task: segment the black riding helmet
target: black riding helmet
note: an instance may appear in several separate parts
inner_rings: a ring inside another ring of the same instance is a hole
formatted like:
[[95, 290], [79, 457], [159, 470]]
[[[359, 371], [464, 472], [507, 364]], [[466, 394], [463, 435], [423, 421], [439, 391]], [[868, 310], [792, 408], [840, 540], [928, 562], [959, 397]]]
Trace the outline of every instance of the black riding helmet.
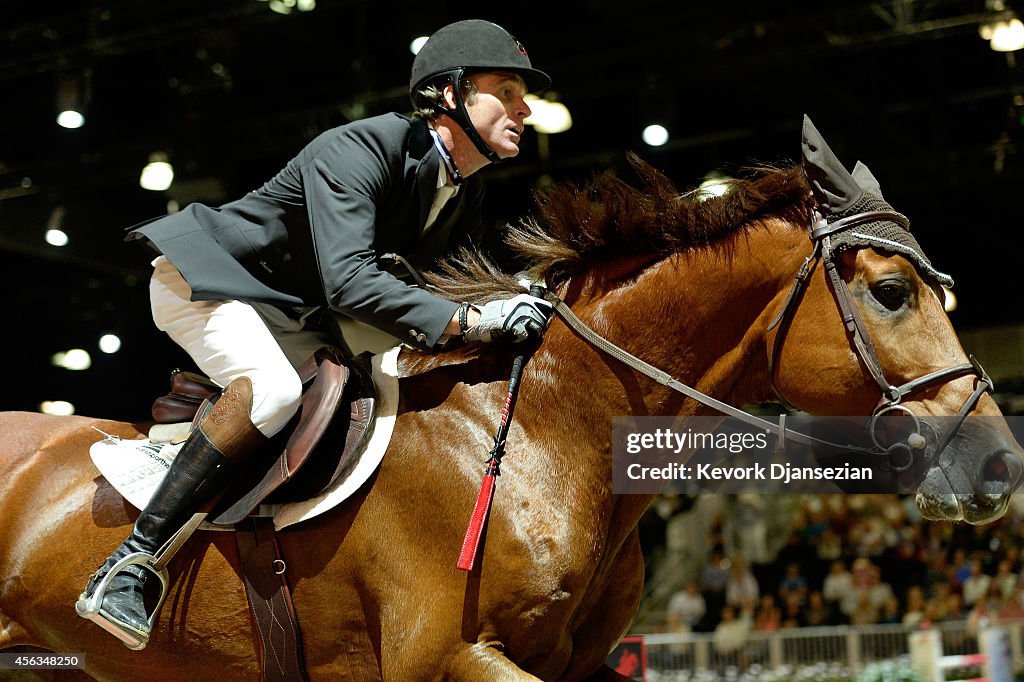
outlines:
[[[551, 79], [545, 72], [534, 69], [524, 47], [505, 29], [491, 22], [473, 19], [456, 22], [441, 28], [430, 37], [417, 54], [413, 62], [410, 84], [410, 94], [416, 106], [429, 106], [449, 116], [460, 125], [477, 148], [489, 160], [496, 163], [501, 159], [484, 142], [470, 121], [459, 86], [463, 77], [469, 73], [483, 71], [510, 71], [522, 77], [530, 91], [542, 91], [550, 85]], [[457, 107], [451, 111], [439, 103], [434, 103], [417, 96], [417, 91], [431, 84], [442, 88], [446, 84], [452, 84]]]

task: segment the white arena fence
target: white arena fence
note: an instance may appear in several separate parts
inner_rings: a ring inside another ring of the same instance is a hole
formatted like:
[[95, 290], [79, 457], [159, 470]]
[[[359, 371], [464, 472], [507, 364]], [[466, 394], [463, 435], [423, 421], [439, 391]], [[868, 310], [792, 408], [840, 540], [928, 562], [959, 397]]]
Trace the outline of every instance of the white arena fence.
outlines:
[[[900, 667], [909, 667], [909, 635], [917, 629], [899, 625], [810, 627], [779, 630], [769, 633], [751, 632], [742, 644], [730, 651], [723, 651], [716, 647], [713, 633], [664, 633], [643, 635], [646, 648], [647, 682], [701, 682], [717, 680], [783, 680], [854, 679], [867, 668], [886, 662], [900, 662]], [[941, 633], [942, 652], [946, 657], [977, 654], [979, 650], [976, 628], [971, 628], [966, 621], [932, 623], [931, 628]], [[1024, 619], [995, 621], [988, 624], [1008, 630], [1015, 671], [1024, 669]]]

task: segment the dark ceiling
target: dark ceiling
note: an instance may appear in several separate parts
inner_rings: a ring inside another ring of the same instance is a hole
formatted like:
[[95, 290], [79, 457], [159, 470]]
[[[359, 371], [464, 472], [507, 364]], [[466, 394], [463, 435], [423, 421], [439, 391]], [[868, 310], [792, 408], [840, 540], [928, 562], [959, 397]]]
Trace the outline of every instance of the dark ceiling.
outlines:
[[[147, 257], [140, 249], [121, 244], [123, 228], [165, 211], [168, 198], [219, 204], [260, 185], [318, 132], [360, 116], [408, 108], [409, 40], [456, 19], [479, 15], [508, 27], [527, 47], [535, 64], [554, 76], [554, 90], [575, 116], [572, 131], [550, 137], [547, 159], [531, 136], [516, 162], [489, 170], [488, 218], [499, 224], [530, 211], [530, 191], [541, 175], [583, 181], [593, 172], [621, 166], [626, 151], [635, 150], [683, 186], [691, 186], [710, 170], [795, 159], [802, 113], [809, 113], [844, 162], [868, 162], [894, 206], [908, 214], [932, 261], [957, 277], [961, 308], [952, 315], [958, 327], [1024, 322], [1024, 307], [1013, 303], [1020, 267], [1024, 160], [1016, 152], [1024, 134], [1024, 65], [991, 50], [978, 34], [979, 25], [1014, 9], [977, 1], [820, 2], [572, 2], [464, 8], [462, 3], [320, 0], [313, 12], [281, 16], [257, 0], [181, 0], [169, 4], [138, 0], [79, 1], [71, 3], [7, 3], [0, 35], [0, 265], [3, 269], [4, 346], [9, 364], [0, 409], [35, 409], [41, 399], [70, 399], [82, 413], [141, 419], [172, 365], [188, 366], [187, 358], [151, 328], [146, 293]], [[91, 100], [84, 128], [66, 131], [54, 124], [54, 95], [59, 78], [84, 70], [91, 73]], [[164, 194], [138, 187], [138, 173], [153, 151], [167, 152], [176, 169], [175, 185]], [[51, 354], [77, 345], [93, 353], [93, 369], [76, 374], [49, 366]], [[667, 123], [673, 139], [661, 149], [645, 147], [639, 132], [652, 117]], [[58, 205], [71, 243], [61, 249], [46, 245], [42, 236]], [[114, 331], [125, 340], [122, 352], [107, 357], [95, 349], [99, 334]]]

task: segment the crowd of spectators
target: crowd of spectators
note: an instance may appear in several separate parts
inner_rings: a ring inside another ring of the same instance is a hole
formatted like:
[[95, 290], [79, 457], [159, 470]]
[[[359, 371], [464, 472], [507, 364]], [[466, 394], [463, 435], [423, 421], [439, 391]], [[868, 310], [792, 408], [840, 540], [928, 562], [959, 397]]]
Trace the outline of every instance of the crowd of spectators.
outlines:
[[672, 596], [667, 609], [668, 629], [715, 633], [716, 646], [724, 651], [741, 642], [749, 632], [808, 626], [894, 624], [915, 628], [942, 621], [965, 620], [974, 627], [988, 619], [1024, 618], [1024, 580], [1021, 548], [1024, 544], [1024, 525], [1013, 506], [1001, 520], [982, 527], [959, 523], [922, 521], [913, 506], [913, 498], [890, 495], [823, 495], [803, 497], [791, 531], [780, 549], [761, 563], [748, 561], [741, 545], [725, 534], [721, 520], [712, 525], [710, 543], [714, 548], [696, 579]]

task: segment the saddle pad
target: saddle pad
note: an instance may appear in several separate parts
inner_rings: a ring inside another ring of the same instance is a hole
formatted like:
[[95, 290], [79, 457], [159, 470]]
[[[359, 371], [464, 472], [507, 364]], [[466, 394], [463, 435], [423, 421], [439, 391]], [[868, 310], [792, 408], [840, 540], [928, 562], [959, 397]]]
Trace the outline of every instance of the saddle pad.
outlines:
[[[342, 475], [321, 495], [306, 501], [271, 505], [262, 505], [257, 513], [262, 516], [273, 516], [276, 530], [281, 529], [324, 513], [348, 498], [375, 472], [382, 460], [392, 434], [398, 406], [398, 389], [397, 358], [401, 347], [396, 347], [386, 352], [373, 356], [371, 363], [373, 378], [378, 394], [375, 422], [362, 450], [353, 453], [355, 462], [346, 475]], [[148, 439], [126, 441], [110, 435], [105, 439], [93, 444], [90, 449], [90, 455], [95, 465], [107, 480], [127, 501], [140, 510], [147, 504], [180, 449], [180, 445], [153, 443]], [[232, 528], [204, 524], [201, 528], [211, 530], [233, 530]]]

